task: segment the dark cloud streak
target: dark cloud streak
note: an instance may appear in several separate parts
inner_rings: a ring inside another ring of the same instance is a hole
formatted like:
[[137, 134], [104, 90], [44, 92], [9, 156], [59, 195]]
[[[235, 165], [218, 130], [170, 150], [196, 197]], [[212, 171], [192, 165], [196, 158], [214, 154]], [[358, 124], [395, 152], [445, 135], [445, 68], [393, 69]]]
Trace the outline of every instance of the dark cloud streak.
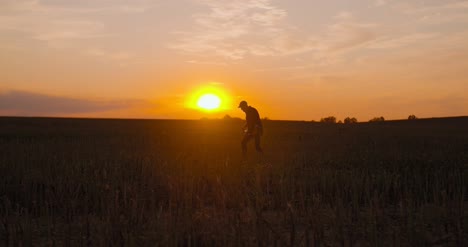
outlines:
[[142, 100], [100, 100], [84, 99], [60, 96], [53, 96], [44, 94], [22, 91], [9, 91], [4, 93], [0, 93], [0, 113], [4, 112], [13, 113], [16, 115], [23, 115], [30, 116], [70, 114], [88, 113], [92, 113], [131, 108], [134, 107], [144, 107], [149, 105], [149, 102]]

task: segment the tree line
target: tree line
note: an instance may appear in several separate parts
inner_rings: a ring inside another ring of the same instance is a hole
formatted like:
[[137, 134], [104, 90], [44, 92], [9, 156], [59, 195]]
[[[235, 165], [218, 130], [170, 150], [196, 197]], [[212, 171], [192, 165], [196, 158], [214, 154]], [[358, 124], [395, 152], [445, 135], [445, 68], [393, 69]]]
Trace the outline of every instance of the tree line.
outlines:
[[[319, 122], [323, 123], [338, 123], [351, 124], [356, 123], [358, 122], [357, 118], [353, 117], [347, 117], [342, 121], [340, 120], [337, 122], [337, 118], [333, 116], [329, 116], [327, 117], [321, 118]], [[369, 120], [368, 122], [384, 122], [385, 120], [386, 119], [382, 116], [378, 117], [375, 117]], [[419, 119], [414, 115], [409, 115], [408, 118], [408, 120], [414, 120]]]
[[[330, 116], [322, 118], [321, 118], [319, 122], [324, 123], [332, 123], [345, 124], [349, 124], [358, 123], [358, 122], [357, 118], [353, 117], [346, 117], [345, 119], [336, 121], [338, 119], [334, 116]], [[369, 122], [384, 122], [385, 118], [382, 116], [378, 117], [374, 117], [371, 119], [367, 121]], [[231, 117], [230, 115], [226, 115], [221, 119], [226, 120], [243, 120], [242, 118], [236, 117]], [[409, 115], [407, 119], [410, 120], [414, 120], [418, 119], [415, 115], [411, 114], [413, 115]], [[271, 120], [267, 117], [264, 117], [263, 116], [262, 121], [268, 121]], [[312, 122], [316, 122], [313, 119]], [[208, 119], [206, 118], [201, 118], [204, 119]]]

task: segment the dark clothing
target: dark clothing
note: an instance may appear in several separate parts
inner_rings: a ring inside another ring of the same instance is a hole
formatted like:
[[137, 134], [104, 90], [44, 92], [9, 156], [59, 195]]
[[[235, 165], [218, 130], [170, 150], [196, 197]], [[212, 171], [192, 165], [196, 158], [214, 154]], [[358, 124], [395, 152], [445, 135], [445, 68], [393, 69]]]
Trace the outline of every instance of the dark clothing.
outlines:
[[242, 151], [244, 155], [246, 155], [247, 149], [247, 144], [253, 137], [255, 140], [255, 145], [256, 149], [258, 152], [262, 152], [262, 148], [260, 146], [260, 137], [262, 136], [263, 132], [263, 128], [258, 111], [254, 108], [250, 106], [249, 106], [245, 109], [246, 119], [246, 131], [241, 143], [242, 145]]
[[242, 151], [244, 156], [246, 155], [247, 151], [247, 143], [253, 138], [254, 138], [256, 151], [262, 153], [263, 151], [260, 145], [260, 133], [253, 134], [245, 133], [241, 143], [242, 145]]
[[260, 132], [262, 128], [262, 125], [258, 111], [254, 108], [250, 106], [249, 105], [245, 112], [246, 114], [246, 121], [247, 133], [249, 133], [253, 134], [257, 132]]

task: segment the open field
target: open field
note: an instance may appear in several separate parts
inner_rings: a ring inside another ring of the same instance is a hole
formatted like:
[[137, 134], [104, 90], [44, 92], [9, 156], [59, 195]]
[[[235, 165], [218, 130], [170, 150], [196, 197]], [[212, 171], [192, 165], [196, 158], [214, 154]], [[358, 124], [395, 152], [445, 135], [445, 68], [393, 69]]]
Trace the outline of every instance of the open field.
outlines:
[[254, 153], [254, 143], [250, 143], [248, 161], [242, 162], [240, 146], [242, 121], [232, 120], [177, 121], [173, 120], [106, 120], [31, 118], [0, 118], [0, 245], [81, 246], [121, 245], [148, 246], [237, 246], [241, 245], [278, 246], [468, 246], [468, 118], [433, 119], [345, 125], [304, 122], [266, 121], [263, 144], [266, 154], [262, 157]]

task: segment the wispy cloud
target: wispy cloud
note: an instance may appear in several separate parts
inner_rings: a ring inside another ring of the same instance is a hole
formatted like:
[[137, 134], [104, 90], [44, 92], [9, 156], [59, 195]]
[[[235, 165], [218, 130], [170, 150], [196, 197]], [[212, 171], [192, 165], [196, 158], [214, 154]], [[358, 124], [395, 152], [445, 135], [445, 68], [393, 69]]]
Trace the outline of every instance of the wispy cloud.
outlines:
[[111, 51], [103, 49], [88, 49], [86, 53], [91, 56], [102, 58], [109, 60], [124, 61], [132, 58], [136, 55], [134, 54], [129, 52], [117, 51]]
[[352, 15], [348, 14], [344, 16], [342, 13], [337, 15], [337, 22], [329, 26], [328, 31], [325, 36], [326, 41], [325, 42], [329, 45], [327, 51], [339, 51], [351, 49], [362, 45], [376, 39], [377, 35], [374, 30], [377, 25], [370, 23], [364, 23], [356, 21]]
[[387, 4], [387, 0], [374, 0], [374, 5], [377, 6], [382, 6]]
[[284, 56], [309, 52], [313, 52], [315, 57], [322, 60], [329, 55], [325, 53], [349, 50], [375, 38], [373, 31], [374, 24], [357, 22], [351, 12], [340, 12], [332, 19], [333, 23], [328, 26], [325, 33], [308, 33], [287, 22], [287, 11], [276, 6], [269, 0], [259, 0], [237, 1], [217, 0], [219, 1], [198, 1], [209, 8], [209, 13], [193, 15], [195, 25], [192, 31], [176, 32], [180, 39], [169, 47], [188, 53], [207, 54], [219, 56], [233, 60], [243, 59], [248, 56]]
[[441, 34], [437, 33], [414, 33], [416, 34], [411, 34], [405, 35], [398, 37], [383, 37], [376, 40], [368, 45], [367, 47], [373, 49], [390, 49], [397, 48], [409, 45], [417, 44], [423, 42], [428, 42], [429, 40], [433, 40], [439, 38]]
[[448, 1], [441, 1], [419, 2], [395, 1], [391, 4], [393, 8], [408, 16], [411, 16], [416, 18], [418, 22], [425, 24], [437, 24], [460, 23], [464, 23], [468, 22], [468, 15], [465, 14], [468, 9], [468, 1], [452, 0]]
[[228, 64], [224, 62], [207, 61], [195, 60], [189, 60], [185, 62], [188, 62], [186, 63], [195, 64], [205, 65], [220, 66], [225, 66]]
[[468, 1], [437, 1], [437, 2], [430, 4], [432, 3], [416, 3], [418, 2], [412, 3], [413, 2], [407, 3], [397, 3], [396, 5], [398, 8], [406, 13], [410, 14], [415, 13], [421, 13], [434, 12], [451, 10], [455, 10], [462, 11], [468, 9]]
[[197, 2], [209, 8], [209, 14], [195, 14], [193, 17], [195, 25], [193, 31], [179, 32], [175, 33], [179, 36], [179, 41], [169, 47], [186, 52], [195, 53], [204, 53], [208, 52], [216, 55], [235, 60], [244, 58], [248, 55], [270, 56], [271, 55], [282, 55], [314, 49], [316, 41], [301, 37], [299, 32], [285, 22], [287, 15], [287, 11], [274, 5], [268, 0], [215, 0], [204, 0]]
[[159, 1], [149, 0], [132, 0], [130, 5], [129, 1], [119, 0], [111, 1], [101, 1], [83, 0], [79, 2], [82, 4], [76, 4], [72, 2], [60, 1], [62, 2], [52, 1], [54, 2], [35, 0], [2, 0], [1, 4], [3, 8], [1, 12], [8, 12], [10, 13], [15, 12], [54, 13], [76, 13], [80, 14], [104, 12], [109, 13], [142, 13], [158, 5]]
[[92, 38], [104, 35], [104, 24], [96, 20], [68, 16], [63, 10], [58, 10], [44, 6], [38, 1], [19, 1], [14, 4], [6, 2], [6, 10], [0, 11], [0, 33], [5, 30], [10, 32], [14, 31], [22, 33], [31, 39], [45, 42], [52, 46], [61, 46], [64, 41]]
[[139, 14], [152, 8], [156, 5], [154, 1], [139, 0], [129, 3], [125, 1], [115, 1], [111, 2], [103, 1], [93, 1], [85, 0], [76, 5], [74, 2], [53, 2], [34, 0], [4, 0], [0, 2], [0, 35], [4, 32], [17, 32], [23, 34], [24, 37], [44, 43], [51, 47], [62, 48], [75, 41], [113, 36], [116, 36], [115, 31], [110, 31], [108, 24], [102, 16], [106, 16], [120, 14]]
[[152, 106], [154, 109], [154, 105], [144, 100], [99, 100], [75, 98], [60, 96], [54, 96], [45, 94], [22, 91], [10, 91], [8, 92], [0, 93], [0, 114], [35, 116], [41, 116], [68, 115], [84, 113], [92, 113], [133, 108], [142, 108]]

